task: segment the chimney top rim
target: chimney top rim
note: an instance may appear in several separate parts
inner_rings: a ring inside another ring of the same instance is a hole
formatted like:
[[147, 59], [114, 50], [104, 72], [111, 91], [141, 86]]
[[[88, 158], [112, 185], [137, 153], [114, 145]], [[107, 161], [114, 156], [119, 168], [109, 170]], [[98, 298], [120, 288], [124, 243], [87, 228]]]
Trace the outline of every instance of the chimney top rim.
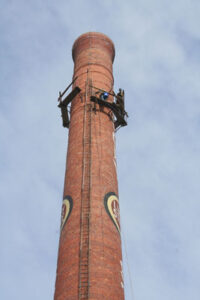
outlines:
[[113, 41], [105, 34], [98, 32], [87, 32], [82, 34], [74, 41], [72, 49], [72, 56], [74, 61], [74, 59], [75, 49], [79, 41], [86, 39], [90, 39], [95, 38], [100, 40], [104, 40], [105, 42], [109, 43], [112, 49], [112, 61], [114, 61], [115, 53], [115, 47]]

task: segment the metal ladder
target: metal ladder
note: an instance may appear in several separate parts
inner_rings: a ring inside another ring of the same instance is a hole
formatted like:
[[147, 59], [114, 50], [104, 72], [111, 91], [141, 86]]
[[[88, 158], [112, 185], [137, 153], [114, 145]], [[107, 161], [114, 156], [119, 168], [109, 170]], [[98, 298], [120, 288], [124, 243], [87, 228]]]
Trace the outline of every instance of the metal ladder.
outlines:
[[87, 102], [88, 85], [86, 82], [86, 95], [84, 111], [84, 117], [83, 140], [83, 172], [82, 179], [81, 202], [81, 212], [80, 245], [79, 270], [79, 300], [85, 300], [89, 299], [89, 273], [90, 241], [90, 196], [91, 174], [91, 126], [92, 108], [92, 104]]

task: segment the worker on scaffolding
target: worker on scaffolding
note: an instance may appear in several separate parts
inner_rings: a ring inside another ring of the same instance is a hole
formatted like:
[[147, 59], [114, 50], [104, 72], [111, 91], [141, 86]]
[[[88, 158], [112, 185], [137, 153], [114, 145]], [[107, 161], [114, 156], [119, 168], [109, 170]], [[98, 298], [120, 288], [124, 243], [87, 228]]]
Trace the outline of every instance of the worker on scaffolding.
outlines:
[[123, 91], [120, 87], [119, 91], [116, 96], [116, 105], [118, 109], [119, 110], [121, 115], [123, 116], [125, 115], [124, 106], [124, 89]]

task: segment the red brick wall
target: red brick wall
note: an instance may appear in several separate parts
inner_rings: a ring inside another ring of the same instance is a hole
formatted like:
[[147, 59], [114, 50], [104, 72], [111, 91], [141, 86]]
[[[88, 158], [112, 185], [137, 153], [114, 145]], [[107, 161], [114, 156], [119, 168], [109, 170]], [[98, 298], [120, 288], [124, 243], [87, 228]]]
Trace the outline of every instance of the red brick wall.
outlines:
[[[115, 156], [114, 133], [113, 123], [108, 114], [109, 110], [104, 108], [102, 112], [97, 104], [95, 113], [93, 109], [95, 104], [90, 102], [90, 95], [98, 91], [89, 85], [108, 91], [112, 91], [113, 85], [112, 65], [115, 52], [113, 42], [106, 36], [99, 33], [85, 33], [75, 41], [72, 54], [74, 61], [74, 77], [79, 76], [73, 86], [81, 87], [81, 92], [73, 101], [71, 111], [71, 121], [69, 131], [69, 136], [66, 171], [64, 187], [64, 197], [68, 195], [72, 198], [73, 204], [72, 210], [61, 231], [59, 247], [55, 295], [55, 300], [90, 299], [124, 300], [124, 294], [121, 261], [121, 242], [120, 233], [106, 210], [104, 203], [105, 195], [111, 192], [118, 195], [118, 191]], [[111, 95], [108, 101], [112, 101]]]

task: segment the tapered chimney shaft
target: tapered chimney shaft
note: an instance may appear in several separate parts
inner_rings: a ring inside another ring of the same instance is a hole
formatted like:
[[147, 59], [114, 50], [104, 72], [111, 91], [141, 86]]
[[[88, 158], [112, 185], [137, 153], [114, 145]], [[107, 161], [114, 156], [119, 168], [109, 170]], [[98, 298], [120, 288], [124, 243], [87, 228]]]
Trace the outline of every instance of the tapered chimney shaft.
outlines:
[[74, 89], [77, 85], [82, 91], [73, 99], [71, 107], [71, 118], [69, 128], [69, 132], [67, 158], [61, 221], [61, 226], [57, 270], [55, 294], [54, 300], [76, 300], [83, 299], [104, 300], [124, 300], [124, 295], [122, 265], [121, 243], [117, 177], [115, 151], [115, 137], [112, 112], [108, 107], [101, 107], [96, 103], [91, 102], [90, 96], [100, 97], [104, 91], [110, 93], [106, 101], [113, 102], [113, 81], [112, 65], [115, 54], [114, 46], [111, 40], [102, 33], [91, 32], [82, 35], [74, 42], [72, 53], [74, 64], [74, 73], [73, 78], [77, 78], [73, 85]]

